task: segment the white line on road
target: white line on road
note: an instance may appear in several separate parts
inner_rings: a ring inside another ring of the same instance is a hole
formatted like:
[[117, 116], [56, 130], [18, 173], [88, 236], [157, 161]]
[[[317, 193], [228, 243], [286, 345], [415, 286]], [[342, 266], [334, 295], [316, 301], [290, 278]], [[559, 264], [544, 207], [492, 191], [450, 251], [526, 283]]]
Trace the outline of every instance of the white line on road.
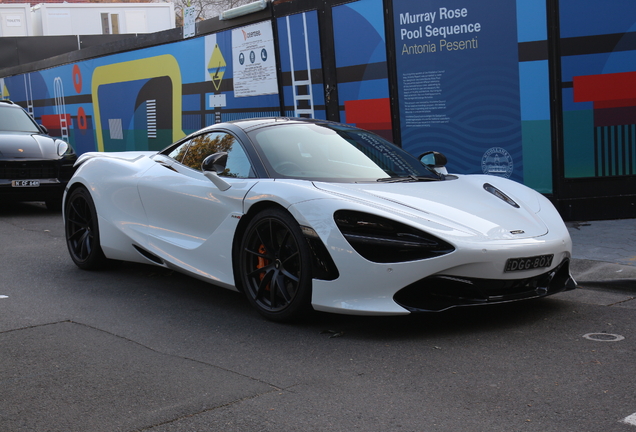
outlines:
[[0, 299], [8, 298], [8, 296], [4, 295], [0, 295]]
[[623, 419], [623, 422], [628, 424], [636, 426], [636, 413], [633, 414]]

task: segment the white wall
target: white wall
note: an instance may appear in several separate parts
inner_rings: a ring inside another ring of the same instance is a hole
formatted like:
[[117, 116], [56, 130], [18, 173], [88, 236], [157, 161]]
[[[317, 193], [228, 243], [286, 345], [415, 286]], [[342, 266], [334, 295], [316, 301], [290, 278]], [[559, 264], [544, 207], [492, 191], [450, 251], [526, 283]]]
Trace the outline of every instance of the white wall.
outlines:
[[30, 4], [27, 3], [23, 4], [0, 4], [0, 36], [32, 36], [31, 9]]
[[[108, 14], [107, 23], [110, 33], [124, 34], [129, 33], [152, 33], [173, 28], [175, 27], [175, 20], [174, 5], [170, 3], [102, 3], [79, 4], [65, 3], [45, 3], [33, 7], [33, 34], [37, 36], [60, 35], [80, 35], [103, 34], [103, 19], [102, 14]], [[118, 32], [113, 29], [115, 22], [118, 27]]]

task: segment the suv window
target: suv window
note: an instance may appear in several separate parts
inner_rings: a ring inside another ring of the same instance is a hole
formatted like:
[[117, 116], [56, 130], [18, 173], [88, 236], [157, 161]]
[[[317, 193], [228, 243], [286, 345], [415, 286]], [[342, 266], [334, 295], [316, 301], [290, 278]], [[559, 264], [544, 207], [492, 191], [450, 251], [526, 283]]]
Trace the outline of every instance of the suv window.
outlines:
[[21, 108], [14, 106], [6, 106], [0, 105], [0, 131], [23, 132], [42, 133], [38, 126], [29, 115], [28, 113]]

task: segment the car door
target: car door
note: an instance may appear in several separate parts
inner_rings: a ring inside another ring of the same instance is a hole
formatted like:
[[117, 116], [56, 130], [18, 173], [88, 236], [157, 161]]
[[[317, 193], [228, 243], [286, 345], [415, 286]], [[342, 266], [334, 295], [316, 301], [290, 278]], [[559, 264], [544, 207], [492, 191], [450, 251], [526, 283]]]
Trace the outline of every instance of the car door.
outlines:
[[[205, 132], [155, 156], [156, 165], [146, 172], [138, 183], [139, 192], [149, 224], [147, 231], [149, 250], [169, 262], [204, 278], [210, 278], [232, 285], [231, 252], [233, 235], [242, 213], [244, 196], [256, 182], [252, 165], [243, 147], [237, 138], [229, 132]], [[204, 158], [219, 151], [228, 153], [226, 169], [219, 175], [231, 186], [222, 192], [210, 179], [205, 177], [200, 167]]]

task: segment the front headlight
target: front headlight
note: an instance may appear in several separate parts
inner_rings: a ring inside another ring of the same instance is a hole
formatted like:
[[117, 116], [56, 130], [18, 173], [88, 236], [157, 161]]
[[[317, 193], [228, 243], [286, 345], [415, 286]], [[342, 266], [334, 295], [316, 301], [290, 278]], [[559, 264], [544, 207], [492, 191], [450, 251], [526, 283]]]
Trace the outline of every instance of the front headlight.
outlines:
[[454, 247], [448, 243], [432, 235], [404, 224], [385, 218], [361, 212], [341, 210], [334, 213], [334, 220], [343, 235], [356, 252], [368, 260], [374, 262], [381, 263], [404, 262], [430, 258], [454, 252]]
[[60, 156], [64, 156], [69, 155], [74, 153], [74, 152], [71, 146], [67, 143], [65, 141], [57, 140], [57, 154]]

